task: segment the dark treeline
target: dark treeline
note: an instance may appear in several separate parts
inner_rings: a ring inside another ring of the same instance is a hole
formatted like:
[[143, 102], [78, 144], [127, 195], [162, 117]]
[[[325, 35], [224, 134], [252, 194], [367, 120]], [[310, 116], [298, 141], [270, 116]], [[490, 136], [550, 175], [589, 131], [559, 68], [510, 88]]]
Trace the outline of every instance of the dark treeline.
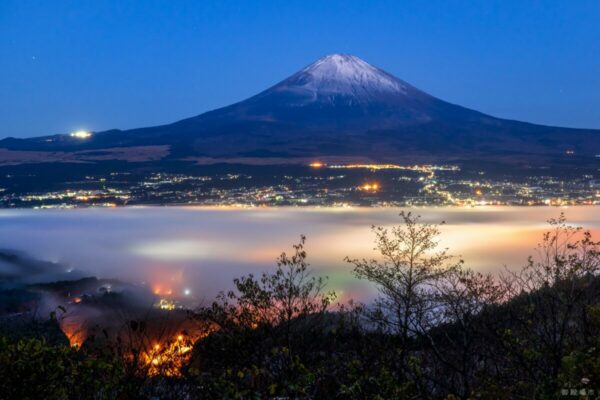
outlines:
[[[563, 216], [550, 221], [550, 228], [523, 269], [507, 269], [494, 276], [472, 271], [462, 260], [439, 247], [439, 226], [423, 223], [416, 215], [401, 213], [401, 224], [392, 228], [374, 227], [376, 259], [345, 259], [357, 278], [371, 282], [379, 290], [379, 298], [372, 304], [341, 303], [327, 288], [327, 280], [312, 274], [303, 237], [290, 254], [282, 253], [273, 272], [236, 278], [232, 291], [221, 293], [214, 302], [191, 312], [188, 319], [208, 328], [206, 336], [192, 344], [184, 365], [160, 364], [144, 363], [141, 359], [142, 350], [103, 342], [76, 349], [37, 338], [22, 339], [6, 336], [0, 339], [0, 398], [46, 398], [69, 399], [90, 398], [275, 399], [519, 399], [600, 398], [600, 246], [587, 231], [567, 225]], [[144, 321], [129, 321], [129, 335], [143, 335]]]

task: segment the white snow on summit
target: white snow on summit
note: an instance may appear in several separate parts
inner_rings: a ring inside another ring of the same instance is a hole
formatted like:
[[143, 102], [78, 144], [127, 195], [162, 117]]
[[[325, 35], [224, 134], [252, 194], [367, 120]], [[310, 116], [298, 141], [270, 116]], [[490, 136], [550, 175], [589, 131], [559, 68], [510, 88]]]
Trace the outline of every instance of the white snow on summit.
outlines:
[[403, 82], [387, 73], [373, 66], [356, 56], [339, 54], [333, 54], [324, 57], [311, 64], [293, 76], [286, 82], [288, 87], [323, 94], [334, 94], [349, 95], [359, 98], [368, 98], [375, 94], [390, 93], [396, 93], [406, 94], [407, 87]]

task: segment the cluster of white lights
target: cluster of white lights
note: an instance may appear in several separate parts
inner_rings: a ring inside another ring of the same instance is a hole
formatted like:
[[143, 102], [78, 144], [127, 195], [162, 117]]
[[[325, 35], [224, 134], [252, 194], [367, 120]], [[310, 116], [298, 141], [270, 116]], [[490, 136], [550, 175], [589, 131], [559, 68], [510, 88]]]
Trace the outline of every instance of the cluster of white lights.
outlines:
[[86, 139], [91, 137], [92, 135], [92, 133], [87, 131], [81, 130], [70, 133], [70, 136], [79, 139]]

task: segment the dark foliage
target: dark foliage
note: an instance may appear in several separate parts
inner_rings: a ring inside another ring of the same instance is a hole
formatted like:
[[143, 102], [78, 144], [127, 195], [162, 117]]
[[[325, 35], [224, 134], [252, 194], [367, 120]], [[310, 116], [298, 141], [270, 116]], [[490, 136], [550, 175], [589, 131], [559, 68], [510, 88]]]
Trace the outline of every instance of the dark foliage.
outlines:
[[[177, 371], [156, 373], [140, 358], [141, 348], [134, 349], [99, 341], [75, 351], [59, 340], [35, 339], [56, 321], [37, 326], [27, 334], [4, 330], [0, 345], [0, 398], [98, 399], [102, 398], [219, 399], [519, 399], [600, 398], [600, 248], [588, 232], [568, 226], [563, 217], [550, 221], [551, 229], [543, 238], [536, 253], [520, 271], [508, 270], [500, 277], [481, 274], [464, 267], [461, 260], [437, 249], [438, 227], [420, 223], [419, 218], [402, 213], [403, 225], [390, 230], [374, 228], [381, 259], [351, 261], [359, 278], [371, 280], [380, 290], [380, 299], [372, 305], [349, 304], [332, 308], [334, 294], [324, 292], [326, 280], [311, 275], [303, 236], [291, 255], [282, 253], [273, 272], [235, 279], [233, 291], [221, 294], [213, 303], [196, 311], [189, 317], [211, 327], [211, 334], [195, 343], [188, 361]], [[127, 325], [133, 337], [144, 337], [145, 321], [132, 321]]]

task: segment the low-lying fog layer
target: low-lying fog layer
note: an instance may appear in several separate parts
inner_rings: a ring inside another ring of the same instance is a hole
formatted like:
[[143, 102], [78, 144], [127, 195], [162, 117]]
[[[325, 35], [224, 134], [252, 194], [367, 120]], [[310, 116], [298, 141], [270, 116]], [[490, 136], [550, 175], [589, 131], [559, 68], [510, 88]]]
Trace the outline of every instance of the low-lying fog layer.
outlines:
[[[370, 225], [392, 225], [400, 222], [397, 209], [333, 208], [315, 209], [282, 208], [252, 209], [182, 207], [133, 207], [112, 209], [42, 210], [0, 210], [0, 248], [24, 252], [35, 258], [65, 265], [65, 271], [104, 278], [117, 278], [136, 283], [144, 282], [162, 292], [185, 293], [198, 301], [211, 299], [218, 291], [230, 289], [232, 278], [249, 273], [257, 273], [274, 267], [274, 260], [280, 252], [290, 250], [301, 234], [306, 235], [309, 260], [318, 273], [329, 276], [330, 286], [344, 297], [367, 301], [374, 294], [368, 285], [353, 278], [350, 266], [343, 262], [343, 257], [368, 257], [374, 254]], [[498, 271], [505, 265], [516, 269], [524, 264], [547, 227], [546, 220], [564, 212], [569, 222], [592, 230], [595, 237], [600, 239], [600, 209], [595, 207], [552, 208], [548, 207], [511, 208], [501, 207], [476, 208], [423, 208], [412, 210], [429, 222], [447, 221], [442, 230], [442, 245], [448, 247], [453, 254], [462, 255], [467, 265], [481, 271]]]

